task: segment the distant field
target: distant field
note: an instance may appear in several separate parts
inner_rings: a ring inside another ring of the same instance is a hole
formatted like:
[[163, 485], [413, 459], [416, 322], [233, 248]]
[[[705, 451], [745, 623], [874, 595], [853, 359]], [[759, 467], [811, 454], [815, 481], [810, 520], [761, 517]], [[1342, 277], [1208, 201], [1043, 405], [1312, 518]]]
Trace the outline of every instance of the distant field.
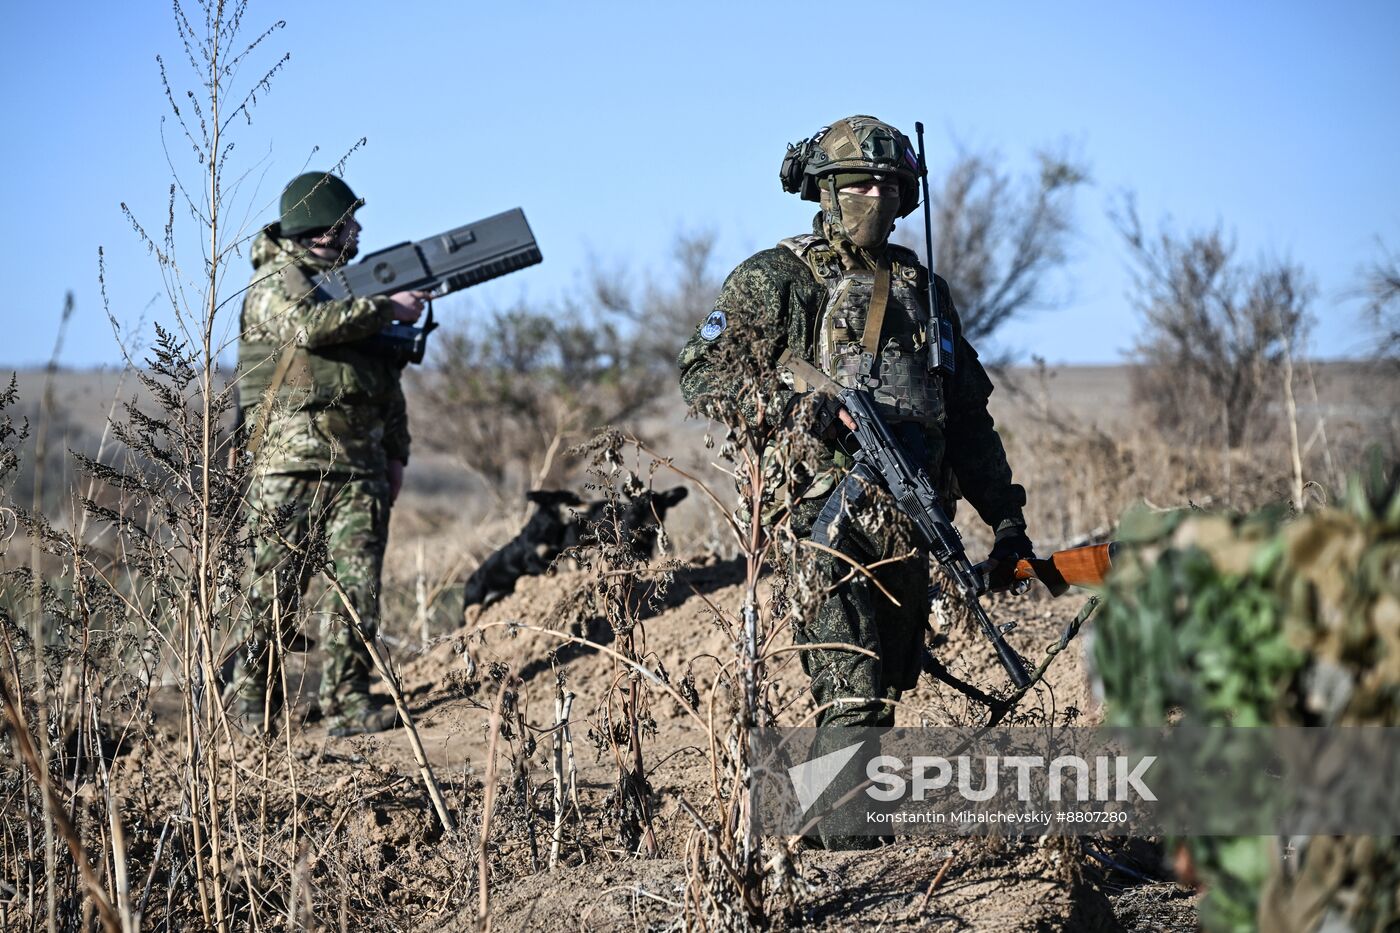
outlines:
[[[1090, 445], [1094, 436], [1125, 443], [1150, 427], [1135, 422], [1130, 386], [1131, 366], [1065, 366], [1041, 371], [1019, 366], [994, 376], [997, 386], [991, 407], [1007, 445], [1016, 478], [1028, 488], [1033, 508], [1065, 494], [1064, 481], [1091, 482], [1090, 475], [1105, 467], [1103, 451], [1052, 449], [1060, 435], [1039, 422], [1045, 410], [1080, 434], [1065, 443]], [[417, 436], [401, 508], [395, 510], [396, 537], [442, 536], [444, 549], [481, 555], [508, 537], [523, 514], [523, 501], [485, 488], [471, 470], [470, 452], [433, 450], [429, 419], [410, 389], [410, 426]], [[1303, 443], [1321, 450], [1320, 423], [1344, 470], [1369, 440], [1400, 437], [1400, 390], [1393, 375], [1385, 379], [1374, 365], [1358, 362], [1317, 363], [1311, 378], [1301, 369], [1295, 391]], [[44, 482], [46, 507], [63, 511], [72, 503], [66, 494], [75, 476], [66, 449], [96, 452], [115, 402], [142, 397], [142, 387], [132, 373], [111, 369], [55, 372]], [[671, 389], [648, 416], [621, 427], [637, 433], [683, 467], [697, 472], [728, 496], [729, 481], [713, 469], [714, 452], [702, 443], [708, 424], [687, 418], [678, 390]], [[1116, 470], [1159, 469], [1203, 473], [1193, 482], [1140, 482], [1133, 495], [1144, 496], [1155, 487], [1168, 504], [1201, 494], [1209, 501], [1232, 501], [1228, 478], [1224, 490], [1217, 490], [1206, 461], [1220, 452], [1171, 449], [1182, 461], [1173, 467], [1151, 454], [1135, 466], [1117, 455]], [[1082, 507], [1059, 505], [1040, 522], [1063, 538], [1095, 527], [1122, 505], [1120, 489], [1103, 489], [1104, 505], [1089, 507], [1092, 491], [1084, 492]], [[714, 533], [716, 518], [700, 497], [693, 497], [674, 513], [672, 522], [684, 541]], [[27, 369], [17, 374], [21, 397], [19, 411], [36, 424], [45, 373]], [[1260, 456], [1259, 466], [1275, 478], [1269, 489], [1256, 491], [1255, 498], [1276, 495], [1287, 474], [1287, 459], [1276, 450]], [[32, 437], [15, 494], [20, 502], [30, 501], [33, 477]], [[669, 486], [678, 479], [662, 475], [655, 482]], [[390, 553], [391, 569], [401, 556]]]
[[[991, 409], [999, 424], [1015, 430], [1030, 410], [1042, 404], [1080, 424], [1112, 433], [1130, 425], [1133, 415], [1130, 385], [1131, 366], [1063, 366], [1040, 373], [1030, 367], [1014, 367], [994, 378], [998, 385]], [[1319, 412], [1329, 422], [1365, 431], [1397, 418], [1397, 387], [1394, 379], [1379, 379], [1375, 365], [1348, 360], [1315, 364], [1316, 403], [1305, 372], [1300, 372], [1296, 393], [1301, 421], [1313, 421]], [[53, 382], [53, 412], [50, 430], [51, 449], [95, 450], [114, 405], [145, 394], [134, 374], [116, 369], [70, 370], [57, 370]], [[657, 410], [632, 427], [657, 440], [668, 440], [677, 446], [666, 451], [684, 461], [704, 461], [698, 444], [706, 426], [685, 418], [685, 407], [676, 389], [661, 399]], [[430, 451], [421, 416], [418, 420], [420, 438], [409, 482], [424, 492], [441, 487], [464, 489], [451, 458]], [[36, 422], [46, 374], [41, 369], [16, 371], [20, 393], [20, 411]], [[410, 392], [410, 409], [417, 408]]]
[[[1046, 386], [1050, 402], [1081, 420], [1096, 422], [1104, 428], [1131, 415], [1129, 384], [1131, 365], [1049, 367]], [[116, 396], [127, 400], [140, 389], [132, 375], [115, 369], [60, 370], [55, 374], [54, 393], [56, 407], [72, 425], [90, 432], [98, 432]], [[1375, 395], [1375, 366], [1359, 361], [1327, 361], [1314, 366], [1319, 395], [1325, 414], [1355, 414], [1363, 408], [1395, 406], [1396, 398], [1384, 399]], [[1005, 407], [1016, 390], [1033, 394], [1042, 391], [1035, 369], [1015, 366], [997, 380], [1000, 387], [993, 401], [997, 408]], [[36, 405], [43, 388], [43, 370], [27, 369], [15, 371], [23, 404]], [[1313, 407], [1307, 386], [1300, 372], [1299, 400], [1300, 410]], [[679, 392], [665, 401], [680, 406]]]

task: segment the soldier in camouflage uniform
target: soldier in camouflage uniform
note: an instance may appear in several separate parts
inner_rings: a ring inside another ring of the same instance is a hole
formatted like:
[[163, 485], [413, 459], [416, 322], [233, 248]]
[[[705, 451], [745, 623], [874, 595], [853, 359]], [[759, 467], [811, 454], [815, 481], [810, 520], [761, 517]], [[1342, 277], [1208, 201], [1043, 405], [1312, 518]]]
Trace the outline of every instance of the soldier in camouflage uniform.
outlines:
[[[390, 507], [400, 488], [410, 446], [399, 365], [374, 353], [362, 342], [392, 321], [415, 322], [422, 310], [422, 295], [403, 293], [384, 297], [325, 300], [312, 285], [316, 276], [354, 257], [360, 228], [354, 213], [363, 203], [340, 178], [316, 171], [294, 178], [281, 197], [281, 220], [263, 229], [252, 247], [254, 276], [243, 306], [239, 355], [241, 404], [247, 449], [254, 459], [248, 502], [255, 519], [274, 526], [255, 542], [254, 575], [248, 597], [247, 640], [238, 657], [231, 686], [235, 711], [254, 727], [271, 728], [282, 701], [277, 654], [296, 635], [295, 615], [317, 563], [311, 552], [323, 542], [325, 559], [372, 639], [377, 629], [381, 569], [386, 543]], [[333, 591], [324, 605], [322, 635], [325, 656], [318, 703], [335, 735], [383, 730], [397, 721], [392, 706], [375, 702], [369, 693], [372, 661]]]
[[[965, 341], [946, 281], [936, 276], [937, 315], [929, 309], [927, 271], [912, 251], [889, 243], [894, 223], [917, 207], [918, 162], [907, 137], [895, 128], [867, 115], [840, 120], [789, 150], [781, 175], [785, 189], [821, 204], [810, 234], [790, 238], [745, 260], [725, 281], [715, 308], [680, 353], [681, 391], [699, 412], [716, 411], [713, 399], [731, 397], [748, 375], [776, 379], [776, 359], [786, 349], [807, 360], [844, 385], [869, 388], [902, 444], [939, 480], [948, 507], [959, 489], [995, 533], [994, 559], [1005, 562], [1033, 554], [1023, 515], [1025, 491], [1015, 484], [986, 402], [993, 388], [971, 345]], [[837, 649], [802, 652], [817, 704], [822, 728], [893, 725], [893, 700], [915, 685], [927, 617], [928, 557], [921, 554], [877, 569], [874, 575], [900, 603], [894, 606], [875, 586], [834, 557], [822, 556], [819, 571], [835, 589], [819, 608], [814, 622], [796, 633], [800, 641], [849, 643], [872, 649], [879, 658]], [[822, 479], [810, 485], [792, 515], [793, 529], [806, 537], [840, 473], [852, 463], [829, 428], [816, 427], [829, 452]], [[853, 559], [867, 565], [897, 555], [897, 533], [863, 533], [854, 527], [839, 548]], [[748, 332], [765, 335], [759, 374], [731, 372], [725, 345], [741, 321]], [[767, 386], [764, 395], [790, 412], [798, 408], [798, 394], [781, 384]], [[939, 340], [939, 319], [945, 322], [943, 366], [937, 366], [929, 341]], [[753, 410], [739, 401], [746, 420]]]

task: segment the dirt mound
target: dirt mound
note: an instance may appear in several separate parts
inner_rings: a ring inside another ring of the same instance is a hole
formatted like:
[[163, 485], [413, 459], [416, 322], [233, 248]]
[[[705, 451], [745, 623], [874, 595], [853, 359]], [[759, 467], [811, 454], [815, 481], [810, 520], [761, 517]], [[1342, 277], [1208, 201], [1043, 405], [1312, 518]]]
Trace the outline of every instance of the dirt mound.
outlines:
[[[1193, 923], [1191, 901], [1175, 885], [1161, 885], [1166, 906], [1155, 910], [1137, 882], [1115, 888], [1106, 874], [1086, 865], [1076, 843], [964, 840], [946, 876], [926, 905], [923, 898], [953, 839], [890, 846], [873, 853], [802, 853], [795, 902], [788, 904], [785, 923], [820, 929], [847, 929], [856, 921], [909, 930], [944, 923], [959, 929], [1034, 930], [1158, 929], [1165, 911], [1187, 926]], [[439, 640], [429, 652], [405, 662], [402, 672], [434, 763], [445, 770], [480, 775], [487, 751], [486, 714], [496, 689], [490, 672], [512, 670], [522, 678], [519, 703], [533, 725], [547, 728], [557, 682], [575, 695], [571, 728], [579, 745], [583, 795], [604, 808], [614, 771], [595, 740], [608, 723], [610, 697], [620, 669], [609, 651], [611, 632], [577, 617], [590, 577], [569, 571], [522, 580], [516, 592], [484, 610], [473, 624]], [[498, 929], [599, 929], [658, 926], [674, 920], [685, 897], [684, 842], [694, 828], [678, 800], [703, 800], [710, 777], [691, 712], [666, 694], [650, 706], [648, 760], [659, 759], [648, 774], [658, 802], [655, 816], [662, 858], [638, 861], [616, 851], [611, 859], [530, 872], [524, 843], [515, 849], [520, 873], [493, 891], [493, 923]], [[707, 559], [680, 571], [660, 610], [641, 621], [638, 636], [647, 665], [674, 685], [694, 677], [704, 698], [720, 659], [734, 656], [735, 646], [715, 620], [716, 612], [735, 614], [744, 596], [741, 566]], [[1077, 644], [1056, 659], [1045, 680], [1014, 714], [1018, 722], [1096, 723], [1097, 718]], [[1079, 608], [1078, 601], [1006, 598], [990, 604], [997, 619], [1020, 618], [1011, 640], [1035, 661]], [[956, 676], [975, 684], [1004, 686], [1005, 676], [981, 636], [965, 624], [950, 621], [934, 636], [934, 651]], [[899, 724], [964, 725], [985, 713], [950, 689], [925, 677], [896, 713]], [[796, 652], [777, 657], [774, 676], [783, 722], [798, 723], [813, 710]], [[1114, 918], [1115, 900], [1126, 892], [1123, 928]], [[572, 632], [603, 644], [600, 650], [568, 640]], [[390, 754], [395, 738], [376, 742], [376, 755]]]
[[[569, 570], [521, 580], [516, 591], [422, 652], [395, 649], [395, 660], [425, 749], [463, 832], [453, 837], [440, 831], [403, 732], [330, 740], [320, 724], [303, 725], [267, 744], [240, 738], [230, 777], [288, 772], [286, 787], [247, 803], [246, 847], [292, 814], [311, 828], [300, 857], [353, 892], [342, 907], [350, 918], [375, 913], [405, 929], [474, 930], [482, 804], [489, 765], [491, 714], [503, 675], [516, 677], [514, 712], [502, 725], [494, 774], [496, 809], [487, 843], [493, 928], [504, 930], [659, 928], [674, 924], [688, 895], [690, 850], [698, 828], [681, 801], [703, 809], [716, 787], [703, 721], [724, 721], [732, 694], [716, 677], [737, 649], [716, 613], [734, 618], [745, 592], [740, 563], [704, 557], [685, 564], [653, 608], [643, 611], [634, 633], [644, 665], [665, 687], [636, 675], [647, 694], [643, 741], [658, 858], [640, 859], [619, 834], [618, 763], [608, 736], [618, 725], [618, 685], [631, 675], [614, 654], [620, 643], [589, 611], [590, 574]], [[1075, 840], [964, 839], [910, 838], [868, 853], [798, 852], [789, 884], [773, 903], [777, 925], [835, 931], [876, 924], [886, 929], [1087, 930], [1182, 928], [1193, 924], [1193, 900], [1172, 884], [1151, 885], [1091, 861]], [[1097, 722], [1077, 644], [1052, 664], [1045, 682], [1023, 701], [1016, 722]], [[151, 813], [179, 795], [181, 775], [164, 764], [179, 730], [169, 727], [121, 758], [122, 786]], [[578, 800], [566, 802], [558, 865], [549, 869], [552, 729], [560, 686], [574, 695], [570, 721], [578, 775]], [[984, 688], [1005, 689], [1005, 676], [981, 636], [951, 613], [932, 638], [933, 650], [954, 675]], [[1035, 661], [1080, 606], [1077, 601], [1005, 598], [989, 604], [995, 618], [1020, 620], [1010, 640]], [[985, 718], [985, 709], [926, 677], [896, 711], [901, 725], [964, 725]], [[773, 657], [774, 704], [784, 725], [806, 720], [813, 709], [796, 651]], [[951, 849], [950, 867], [931, 896], [926, 893]], [[1154, 872], [1150, 845], [1136, 869]], [[790, 644], [791, 634], [782, 630], [769, 650]]]

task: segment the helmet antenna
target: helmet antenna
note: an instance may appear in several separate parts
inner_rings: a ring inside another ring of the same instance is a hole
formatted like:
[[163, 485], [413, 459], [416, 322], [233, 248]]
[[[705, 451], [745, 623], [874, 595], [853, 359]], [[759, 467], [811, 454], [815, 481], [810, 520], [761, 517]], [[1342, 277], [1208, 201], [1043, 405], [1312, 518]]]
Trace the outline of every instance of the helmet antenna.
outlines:
[[951, 322], [941, 316], [933, 268], [931, 205], [929, 196], [928, 169], [925, 154], [923, 123], [916, 121], [917, 157], [923, 205], [928, 296], [930, 315], [935, 338], [929, 341], [930, 369], [939, 370], [950, 375], [955, 371], [955, 348], [952, 335]]

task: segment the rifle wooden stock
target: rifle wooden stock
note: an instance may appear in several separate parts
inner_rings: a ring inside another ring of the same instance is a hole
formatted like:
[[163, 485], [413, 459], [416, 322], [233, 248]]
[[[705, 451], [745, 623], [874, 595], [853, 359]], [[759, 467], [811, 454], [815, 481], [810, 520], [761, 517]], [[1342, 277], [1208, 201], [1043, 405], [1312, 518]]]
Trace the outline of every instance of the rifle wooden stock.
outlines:
[[1045, 584], [1054, 596], [1062, 595], [1070, 586], [1097, 588], [1103, 586], [1106, 574], [1112, 567], [1112, 560], [1118, 544], [1111, 542], [1105, 544], [1093, 545], [1059, 551], [1052, 554], [1047, 558], [1023, 559], [1018, 562], [1014, 575], [1017, 580], [1038, 580]]

